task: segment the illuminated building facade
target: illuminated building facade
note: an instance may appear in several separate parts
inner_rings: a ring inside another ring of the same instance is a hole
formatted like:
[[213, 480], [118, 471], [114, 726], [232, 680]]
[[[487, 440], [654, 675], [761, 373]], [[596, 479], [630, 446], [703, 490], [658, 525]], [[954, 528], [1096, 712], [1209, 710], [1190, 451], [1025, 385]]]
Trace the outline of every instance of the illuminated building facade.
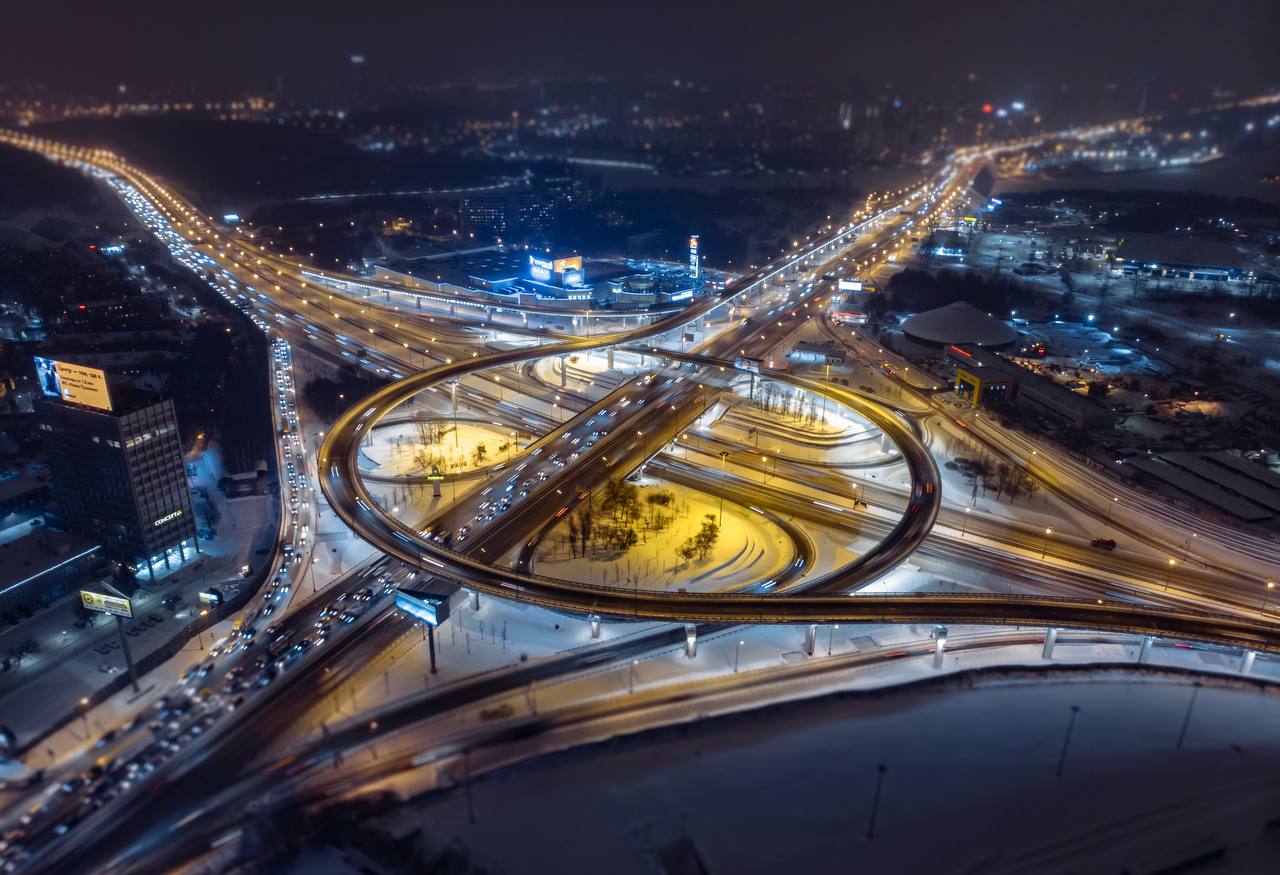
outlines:
[[69, 530], [102, 542], [105, 555], [130, 567], [147, 568], [153, 577], [161, 564], [168, 568], [188, 558], [188, 550], [198, 550], [195, 524], [174, 408], [170, 400], [146, 402], [103, 410], [52, 398], [39, 398], [36, 405], [60, 514]]

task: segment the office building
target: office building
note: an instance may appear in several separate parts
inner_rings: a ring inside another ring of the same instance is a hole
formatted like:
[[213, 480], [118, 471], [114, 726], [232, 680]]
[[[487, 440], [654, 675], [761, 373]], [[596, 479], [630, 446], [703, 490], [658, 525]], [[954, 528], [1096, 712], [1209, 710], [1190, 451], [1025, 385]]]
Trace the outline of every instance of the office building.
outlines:
[[105, 555], [133, 569], [147, 568], [153, 578], [162, 564], [166, 569], [187, 558], [189, 550], [198, 550], [194, 520], [174, 408], [170, 400], [145, 399], [130, 392], [113, 392], [107, 404], [75, 403], [62, 398], [42, 397], [36, 403], [53, 482], [53, 492], [61, 518], [70, 531], [101, 541]]

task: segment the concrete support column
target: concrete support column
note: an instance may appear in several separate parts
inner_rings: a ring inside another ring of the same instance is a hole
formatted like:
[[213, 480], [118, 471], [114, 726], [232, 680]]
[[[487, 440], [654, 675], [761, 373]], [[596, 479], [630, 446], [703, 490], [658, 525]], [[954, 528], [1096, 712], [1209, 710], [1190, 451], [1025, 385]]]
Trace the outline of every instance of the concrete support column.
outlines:
[[815, 648], [817, 628], [817, 624], [812, 624], [807, 627], [805, 642], [805, 651], [807, 655], [811, 656], [815, 653]]
[[471, 609], [477, 612], [480, 608], [480, 595], [478, 591], [471, 591], [470, 594]]
[[591, 636], [592, 639], [598, 639], [600, 636], [600, 616], [590, 616]]
[[1240, 674], [1245, 675], [1250, 674], [1256, 657], [1256, 652], [1251, 650], [1246, 650], [1243, 656], [1240, 669]]
[[1042, 659], [1052, 659], [1058, 631], [1058, 628], [1051, 628], [1047, 630], [1042, 653]]
[[1142, 642], [1138, 660], [1138, 664], [1146, 664], [1149, 660], [1154, 638], [1152, 636], [1144, 636]]
[[935, 626], [934, 631], [935, 645], [933, 665], [935, 669], [941, 668], [943, 662], [945, 646], [947, 640], [948, 632], [947, 628], [943, 626]]
[[563, 389], [567, 386], [567, 355], [559, 355], [560, 369], [560, 384]]
[[615, 368], [614, 353], [615, 351], [613, 347], [610, 347], [607, 351], [607, 368], [611, 370]]
[[686, 646], [686, 657], [691, 659], [696, 657], [697, 649], [697, 628], [696, 624], [689, 623], [685, 624]]

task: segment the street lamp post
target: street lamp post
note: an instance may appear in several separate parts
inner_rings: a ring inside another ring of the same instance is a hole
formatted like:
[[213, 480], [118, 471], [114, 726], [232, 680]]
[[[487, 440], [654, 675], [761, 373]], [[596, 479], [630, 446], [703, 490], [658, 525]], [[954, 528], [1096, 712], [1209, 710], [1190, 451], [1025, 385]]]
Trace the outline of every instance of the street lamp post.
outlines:
[[1042, 546], [1042, 553], [1041, 558], [1044, 559], [1047, 552], [1047, 542], [1049, 537], [1053, 531], [1051, 527], [1046, 527], [1044, 530], [1044, 540]]
[[[717, 525], [722, 528], [723, 524], [724, 487], [722, 482], [720, 496], [719, 520]], [[729, 451], [721, 451], [719, 454], [721, 462], [722, 481], [725, 471], [725, 462]]]
[[828, 652], [828, 656], [832, 656], [833, 647], [833, 643], [834, 631], [839, 628], [838, 625], [832, 625], [829, 630]]
[[85, 738], [87, 741], [91, 730], [87, 718], [87, 712], [90, 701], [88, 697], [82, 697], [80, 700], [80, 716], [83, 722]]
[[969, 506], [965, 506], [962, 527], [962, 540], [965, 536], [967, 531], [967, 522], [973, 506]]
[[1269, 577], [1266, 581], [1266, 585], [1264, 593], [1263, 613], [1266, 612], [1271, 594], [1276, 585], [1275, 579]]
[[735, 648], [734, 673], [738, 673], [739, 669], [740, 650], [745, 641], [739, 640]]
[[1115, 506], [1119, 499], [1119, 496], [1113, 496], [1111, 505], [1108, 506], [1108, 512], [1106, 521], [1109, 525], [1111, 521], [1112, 512]]
[[1172, 557], [1168, 557], [1168, 567], [1164, 589], [1167, 593], [1174, 567], [1177, 565], [1177, 560]]
[[633, 659], [630, 664], [629, 669], [629, 681], [628, 685], [629, 689], [629, 694], [634, 694], [634, 674], [637, 661]]
[[455, 448], [460, 447], [460, 439], [458, 431], [458, 420], [457, 391], [459, 381], [455, 379], [451, 383], [452, 412], [453, 418], [453, 428], [455, 436]]

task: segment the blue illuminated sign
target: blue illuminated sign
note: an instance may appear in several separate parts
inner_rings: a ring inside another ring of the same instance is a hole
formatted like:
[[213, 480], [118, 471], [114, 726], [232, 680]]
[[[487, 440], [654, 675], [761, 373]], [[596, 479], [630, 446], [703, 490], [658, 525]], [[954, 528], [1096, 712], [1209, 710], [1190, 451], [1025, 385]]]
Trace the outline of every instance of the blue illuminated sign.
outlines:
[[401, 590], [397, 590], [395, 602], [396, 609], [433, 626], [437, 626], [449, 617], [449, 609], [447, 599], [427, 594], [418, 594]]

